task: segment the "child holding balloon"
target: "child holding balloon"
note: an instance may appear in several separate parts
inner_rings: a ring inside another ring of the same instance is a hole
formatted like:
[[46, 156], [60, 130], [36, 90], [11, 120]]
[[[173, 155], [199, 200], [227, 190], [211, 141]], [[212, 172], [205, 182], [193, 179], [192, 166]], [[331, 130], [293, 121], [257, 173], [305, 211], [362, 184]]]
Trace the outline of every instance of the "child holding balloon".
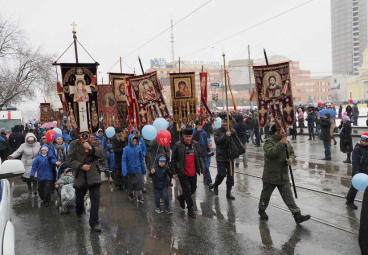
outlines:
[[357, 210], [358, 208], [354, 203], [355, 198], [358, 190], [364, 191], [368, 184], [368, 176], [367, 178], [368, 170], [367, 168], [368, 164], [368, 132], [361, 134], [361, 141], [355, 145], [355, 147], [352, 153], [352, 174], [353, 178], [352, 180], [352, 184], [346, 197], [347, 199], [346, 204], [349, 208]]

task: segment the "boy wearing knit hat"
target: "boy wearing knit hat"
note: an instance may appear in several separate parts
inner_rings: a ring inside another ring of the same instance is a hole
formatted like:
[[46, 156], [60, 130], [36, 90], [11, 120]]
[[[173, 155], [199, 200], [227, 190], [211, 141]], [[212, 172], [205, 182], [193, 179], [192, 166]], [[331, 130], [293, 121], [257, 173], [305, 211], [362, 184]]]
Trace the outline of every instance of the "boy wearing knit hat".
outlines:
[[196, 218], [193, 208], [193, 203], [191, 195], [195, 193], [197, 186], [197, 174], [204, 173], [206, 169], [202, 158], [200, 154], [200, 147], [198, 142], [192, 140], [193, 134], [193, 130], [190, 128], [185, 128], [183, 132], [183, 136], [182, 140], [176, 143], [173, 151], [171, 160], [170, 169], [173, 174], [174, 180], [179, 175], [179, 179], [182, 189], [183, 193], [176, 198], [180, 201], [180, 206], [184, 211], [186, 202], [188, 211], [188, 217]]
[[[367, 169], [368, 161], [368, 133], [366, 132], [361, 135], [361, 141], [355, 145], [354, 149], [352, 153], [352, 178], [353, 176], [359, 173], [363, 173], [368, 174], [368, 167]], [[357, 210], [358, 208], [354, 203], [355, 198], [358, 191], [351, 184], [351, 186], [348, 193], [346, 197], [347, 201], [346, 202], [347, 207]]]
[[149, 177], [151, 177], [154, 190], [156, 207], [156, 212], [158, 213], [162, 213], [162, 211], [160, 207], [160, 198], [162, 194], [162, 197], [163, 195], [165, 208], [167, 213], [171, 214], [171, 209], [170, 211], [168, 192], [167, 188], [168, 184], [168, 179], [170, 178], [171, 172], [169, 172], [169, 170], [167, 162], [167, 158], [165, 154], [159, 154], [157, 157], [153, 167], [150, 172]]
[[48, 160], [48, 153], [49, 149], [46, 145], [41, 148], [41, 154], [36, 157], [36, 158], [33, 162], [30, 177], [31, 180], [35, 178], [35, 176], [37, 177], [38, 185], [38, 192], [40, 197], [44, 202], [44, 206], [47, 207], [50, 205], [51, 195], [52, 183], [54, 178], [53, 175], [52, 163]]

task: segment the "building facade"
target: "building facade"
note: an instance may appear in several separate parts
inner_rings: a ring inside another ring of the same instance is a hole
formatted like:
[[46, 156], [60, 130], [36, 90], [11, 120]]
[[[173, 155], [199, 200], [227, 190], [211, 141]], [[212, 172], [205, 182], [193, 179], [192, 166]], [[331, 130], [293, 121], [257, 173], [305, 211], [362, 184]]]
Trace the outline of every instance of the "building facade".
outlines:
[[333, 75], [339, 74], [348, 75], [359, 75], [359, 68], [364, 60], [361, 57], [366, 45], [367, 39], [367, 0], [354, 0], [350, 1], [344, 0], [331, 0], [331, 19], [332, 53], [332, 67]]
[[359, 69], [359, 75], [356, 76], [350, 79], [349, 80], [347, 88], [347, 98], [350, 99], [354, 99], [363, 100], [368, 98], [368, 48], [363, 52], [362, 57], [363, 61], [362, 65]]

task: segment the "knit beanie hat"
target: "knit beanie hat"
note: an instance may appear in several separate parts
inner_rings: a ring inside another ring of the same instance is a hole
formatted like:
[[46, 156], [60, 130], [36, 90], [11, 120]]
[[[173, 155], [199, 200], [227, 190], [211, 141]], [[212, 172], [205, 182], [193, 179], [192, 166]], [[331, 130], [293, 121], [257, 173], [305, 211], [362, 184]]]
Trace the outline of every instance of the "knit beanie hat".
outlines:
[[166, 162], [166, 160], [167, 162], [166, 157], [163, 156], [159, 158], [158, 162]]
[[1, 128], [0, 131], [0, 133], [5, 133], [6, 129], [5, 128]]
[[350, 118], [348, 116], [344, 116], [343, 119], [347, 121], [350, 121]]
[[361, 135], [361, 139], [363, 139], [367, 141], [368, 141], [368, 132], [366, 132]]

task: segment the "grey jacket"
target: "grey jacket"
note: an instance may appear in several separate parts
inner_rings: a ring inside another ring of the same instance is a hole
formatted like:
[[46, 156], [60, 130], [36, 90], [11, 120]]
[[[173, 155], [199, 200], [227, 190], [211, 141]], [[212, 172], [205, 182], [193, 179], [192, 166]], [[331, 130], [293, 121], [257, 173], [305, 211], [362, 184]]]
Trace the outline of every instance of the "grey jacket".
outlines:
[[[35, 158], [39, 155], [40, 149], [40, 145], [36, 137], [33, 133], [27, 133], [25, 140], [25, 143], [21, 144], [21, 145], [15, 152], [10, 155], [11, 156], [9, 157], [16, 158], [22, 155], [22, 159], [21, 160], [24, 165], [25, 169], [25, 174], [24, 172], [23, 177], [28, 178], [30, 178], [30, 174], [32, 167], [33, 162]], [[36, 142], [32, 144], [32, 145], [27, 142], [28, 137], [30, 137], [32, 136], [34, 137]]]

